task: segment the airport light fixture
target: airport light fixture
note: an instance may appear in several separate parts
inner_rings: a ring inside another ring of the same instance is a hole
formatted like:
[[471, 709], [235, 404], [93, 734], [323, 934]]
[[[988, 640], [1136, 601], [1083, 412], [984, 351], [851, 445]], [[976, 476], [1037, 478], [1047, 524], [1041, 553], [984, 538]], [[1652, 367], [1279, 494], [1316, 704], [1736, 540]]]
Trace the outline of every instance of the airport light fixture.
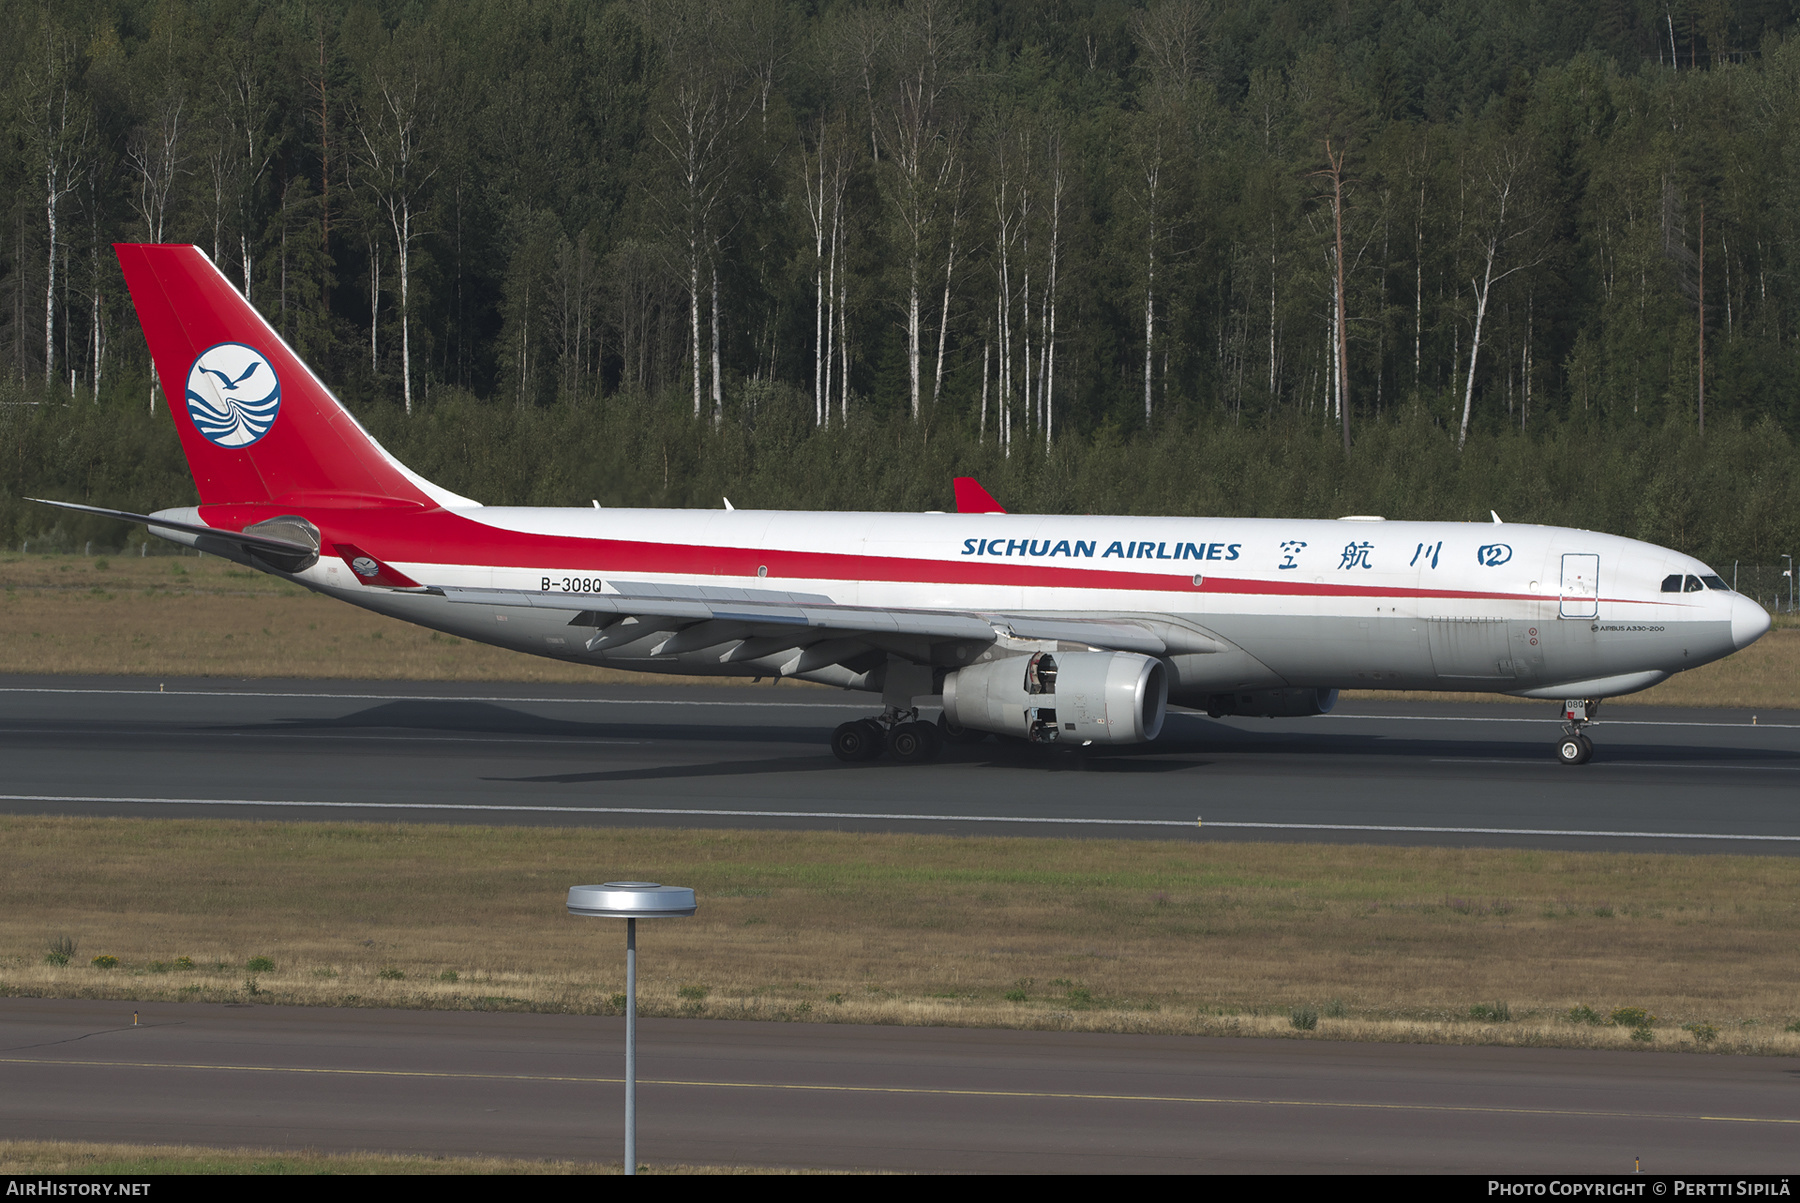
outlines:
[[636, 1124], [635, 1101], [636, 1069], [636, 923], [638, 919], [693, 916], [697, 908], [693, 889], [650, 882], [611, 882], [603, 884], [570, 887], [567, 899], [568, 912], [578, 916], [620, 918], [626, 919], [626, 963], [627, 967], [624, 1174], [636, 1174]]

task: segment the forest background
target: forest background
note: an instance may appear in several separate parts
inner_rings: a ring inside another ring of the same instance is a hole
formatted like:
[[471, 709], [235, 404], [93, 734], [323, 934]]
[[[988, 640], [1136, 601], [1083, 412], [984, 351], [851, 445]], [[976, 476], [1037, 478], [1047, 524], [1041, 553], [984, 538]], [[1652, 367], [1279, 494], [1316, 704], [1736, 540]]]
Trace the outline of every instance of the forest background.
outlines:
[[976, 474], [1014, 511], [1388, 517], [1557, 522], [1636, 536], [1724, 562], [1772, 563], [1799, 544], [1800, 44], [1791, 0], [1156, 0], [908, 0], [904, 3], [766, 0], [422, 0], [368, 3], [234, 0], [0, 0], [0, 175], [11, 203], [0, 251], [0, 540], [44, 547], [121, 542], [121, 528], [31, 507], [27, 494], [146, 510], [195, 500], [109, 243], [188, 240], [202, 247], [391, 450], [429, 478], [491, 503], [903, 509], [949, 509], [952, 474]]

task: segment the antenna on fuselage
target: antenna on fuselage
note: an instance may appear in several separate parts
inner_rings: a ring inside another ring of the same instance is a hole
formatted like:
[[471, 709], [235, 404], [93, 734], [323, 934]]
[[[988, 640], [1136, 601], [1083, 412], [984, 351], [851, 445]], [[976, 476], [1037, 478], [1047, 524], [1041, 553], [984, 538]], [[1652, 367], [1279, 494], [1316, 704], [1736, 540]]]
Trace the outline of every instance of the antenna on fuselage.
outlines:
[[1505, 524], [1496, 511], [1490, 509], [1490, 513], [1493, 523], [1499, 525]]

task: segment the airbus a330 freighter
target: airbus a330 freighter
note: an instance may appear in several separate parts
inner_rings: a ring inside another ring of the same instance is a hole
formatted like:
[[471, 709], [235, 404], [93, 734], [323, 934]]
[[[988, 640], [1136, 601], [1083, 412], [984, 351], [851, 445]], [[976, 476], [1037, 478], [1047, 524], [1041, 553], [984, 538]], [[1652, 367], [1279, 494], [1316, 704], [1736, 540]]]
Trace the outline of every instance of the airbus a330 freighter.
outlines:
[[[380, 447], [197, 247], [122, 244], [117, 250], [202, 503], [147, 515], [67, 505], [146, 524], [156, 535], [256, 568], [367, 609], [469, 639], [576, 663], [695, 675], [790, 677], [881, 695], [880, 715], [840, 725], [831, 744], [841, 759], [929, 760], [944, 740], [1006, 735], [1045, 744], [1120, 745], [1156, 740], [1169, 704], [1225, 715], [1304, 716], [1326, 713], [1342, 688], [1487, 692], [1563, 702], [1562, 762], [1585, 763], [1593, 749], [1583, 730], [1602, 698], [1631, 693], [1747, 646], [1770, 627], [1769, 615], [1694, 558], [1646, 543], [1582, 530], [1516, 524], [1067, 516], [1006, 514], [971, 480], [957, 482], [958, 513], [900, 514], [488, 507], [420, 478]], [[918, 706], [942, 701], [938, 723], [920, 720]]]

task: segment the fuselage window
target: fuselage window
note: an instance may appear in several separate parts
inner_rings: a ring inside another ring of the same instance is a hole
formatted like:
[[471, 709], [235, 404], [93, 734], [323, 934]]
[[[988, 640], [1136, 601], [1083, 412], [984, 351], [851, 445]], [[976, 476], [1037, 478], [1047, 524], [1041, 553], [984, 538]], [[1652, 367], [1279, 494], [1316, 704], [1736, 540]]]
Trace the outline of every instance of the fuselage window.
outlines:
[[1730, 591], [1730, 587], [1721, 578], [1716, 575], [1705, 575], [1700, 578], [1709, 589], [1721, 591]]
[[1678, 593], [1682, 591], [1683, 574], [1672, 574], [1663, 579], [1660, 592], [1667, 593]]
[[1703, 587], [1698, 577], [1689, 574], [1685, 579], [1684, 587], [1683, 591], [1689, 593], [1702, 591]]

